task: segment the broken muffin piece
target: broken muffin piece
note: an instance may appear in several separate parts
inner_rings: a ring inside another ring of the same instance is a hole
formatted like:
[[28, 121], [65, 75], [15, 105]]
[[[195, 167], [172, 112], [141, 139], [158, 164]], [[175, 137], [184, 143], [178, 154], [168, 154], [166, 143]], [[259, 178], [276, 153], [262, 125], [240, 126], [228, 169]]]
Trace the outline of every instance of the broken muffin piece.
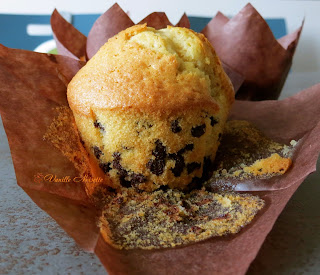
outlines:
[[241, 179], [256, 178], [269, 178], [273, 176], [284, 174], [290, 167], [292, 163], [292, 157], [294, 149], [297, 144], [294, 140], [288, 145], [276, 142], [266, 136], [250, 122], [241, 120], [232, 120], [227, 122], [224, 132], [222, 136], [221, 145], [218, 149], [214, 166], [214, 171], [212, 181], [216, 178], [237, 178]]
[[213, 193], [202, 190], [195, 190], [189, 193], [184, 193], [178, 190], [156, 191], [152, 193], [137, 193], [129, 189], [109, 199], [105, 206], [100, 222], [101, 233], [106, 241], [112, 246], [119, 249], [132, 249], [136, 248], [149, 249], [172, 247], [188, 244], [195, 241], [199, 241], [216, 236], [221, 236], [232, 233], [237, 233], [241, 228], [250, 223], [256, 214], [264, 205], [264, 201], [258, 197], [247, 194], [225, 193]]

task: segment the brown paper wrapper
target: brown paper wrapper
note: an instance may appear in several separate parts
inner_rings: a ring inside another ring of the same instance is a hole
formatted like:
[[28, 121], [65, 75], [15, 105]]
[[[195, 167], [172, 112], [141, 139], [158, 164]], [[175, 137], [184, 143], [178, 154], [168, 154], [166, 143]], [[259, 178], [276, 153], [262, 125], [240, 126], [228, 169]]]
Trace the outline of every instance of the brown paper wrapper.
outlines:
[[[37, 175], [41, 173], [46, 174], [55, 174], [59, 177], [79, 175], [71, 162], [56, 149], [42, 138], [56, 114], [55, 107], [68, 106], [66, 98], [66, 84], [83, 64], [77, 60], [66, 57], [35, 53], [22, 50], [13, 50], [0, 45], [0, 110], [10, 147], [18, 183], [36, 203], [52, 217], [84, 249], [95, 252], [110, 274], [199, 274], [244, 274], [285, 205], [305, 177], [314, 170], [320, 149], [320, 120], [320, 83], [290, 98], [280, 101], [247, 102], [237, 101], [234, 106], [231, 117], [235, 119], [245, 119], [251, 121], [268, 136], [280, 142], [287, 142], [293, 139], [300, 139], [299, 149], [295, 156], [292, 168], [286, 175], [272, 178], [264, 183], [264, 187], [257, 190], [273, 190], [273, 191], [254, 192], [266, 201], [266, 205], [253, 222], [236, 235], [213, 238], [186, 246], [172, 249], [142, 250], [117, 250], [107, 245], [99, 234], [97, 219], [100, 214], [87, 197], [83, 184], [74, 182], [54, 183], [39, 181]], [[257, 182], [248, 183], [242, 190], [256, 190]]]
[[86, 48], [87, 38], [62, 17], [56, 9], [55, 9], [51, 17], [51, 25], [53, 32], [53, 36], [56, 42], [58, 52], [62, 55], [77, 59], [85, 59], [86, 55]]
[[[81, 64], [77, 61], [63, 56], [58, 56], [46, 54], [39, 54], [27, 51], [19, 50], [12, 50], [0, 45], [0, 79], [2, 84], [0, 90], [1, 98], [0, 103], [1, 115], [8, 139], [14, 164], [17, 181], [20, 186], [51, 193], [86, 203], [88, 203], [87, 195], [82, 184], [72, 182], [63, 182], [54, 184], [43, 181], [37, 180], [38, 175], [52, 174], [61, 177], [68, 176], [73, 179], [77, 174], [76, 170], [70, 161], [69, 161], [56, 150], [52, 150], [52, 145], [43, 141], [43, 136], [53, 119], [56, 115], [55, 108], [68, 105], [66, 95], [66, 87], [63, 81], [68, 81], [68, 78], [81, 68]], [[58, 73], [60, 65], [64, 74]]]
[[293, 33], [283, 37], [277, 41], [274, 37], [271, 30], [266, 22], [251, 4], [247, 4], [239, 13], [230, 20], [220, 12], [214, 17], [202, 31], [202, 32], [212, 44], [221, 60], [233, 70], [241, 73], [244, 77], [244, 81], [236, 95], [236, 99], [247, 100], [262, 100], [277, 99], [284, 84], [292, 63], [292, 59], [302, 30], [303, 25]]

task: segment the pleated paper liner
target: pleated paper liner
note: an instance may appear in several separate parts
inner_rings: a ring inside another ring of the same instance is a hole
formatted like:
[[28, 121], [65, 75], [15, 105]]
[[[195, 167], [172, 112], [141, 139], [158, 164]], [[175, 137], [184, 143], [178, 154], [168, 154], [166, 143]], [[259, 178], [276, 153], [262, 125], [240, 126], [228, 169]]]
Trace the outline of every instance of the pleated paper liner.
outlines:
[[[302, 26], [294, 32], [276, 40], [266, 22], [251, 4], [247, 4], [237, 15], [229, 19], [220, 12], [214, 17], [202, 31], [214, 47], [223, 65], [237, 92], [236, 98], [244, 100], [256, 100], [277, 99], [284, 84], [291, 66], [295, 50], [302, 30]], [[60, 15], [56, 9], [53, 13], [51, 19], [51, 24], [59, 53], [74, 58], [85, 60], [90, 59], [107, 40], [119, 32], [135, 24], [145, 23], [149, 26], [159, 29], [172, 24], [163, 12], [155, 12], [149, 15], [139, 22], [134, 23], [118, 4], [114, 5], [98, 18], [92, 27], [87, 38], [77, 30]], [[175, 26], [190, 28], [188, 17], [185, 13]]]

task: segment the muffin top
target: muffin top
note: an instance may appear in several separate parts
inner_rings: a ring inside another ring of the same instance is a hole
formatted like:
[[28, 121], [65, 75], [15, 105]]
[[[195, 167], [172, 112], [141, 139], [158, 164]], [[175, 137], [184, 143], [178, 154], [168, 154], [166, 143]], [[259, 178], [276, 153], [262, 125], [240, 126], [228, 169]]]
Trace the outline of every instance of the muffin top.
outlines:
[[189, 29], [169, 26], [165, 29], [158, 30], [148, 27], [144, 24], [131, 27], [121, 32], [109, 40], [85, 66], [77, 73], [68, 86], [68, 100], [72, 110], [85, 115], [90, 115], [91, 110], [104, 109], [133, 108], [147, 112], [171, 113], [182, 110], [198, 108], [208, 108], [214, 113], [221, 108], [229, 108], [234, 99], [234, 93], [232, 85], [222, 68], [221, 63], [211, 45], [203, 35], [196, 33]]

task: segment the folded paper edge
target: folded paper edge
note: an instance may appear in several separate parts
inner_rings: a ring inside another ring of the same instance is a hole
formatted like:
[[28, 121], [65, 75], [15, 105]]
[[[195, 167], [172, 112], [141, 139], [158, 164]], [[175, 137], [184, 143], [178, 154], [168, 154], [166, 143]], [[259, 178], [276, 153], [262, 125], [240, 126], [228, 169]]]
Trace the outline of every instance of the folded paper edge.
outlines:
[[[57, 46], [58, 53], [75, 59], [80, 59], [84, 57], [85, 55], [85, 46], [87, 38], [70, 23], [65, 20], [57, 10], [58, 9], [55, 9], [52, 14], [50, 20], [51, 27], [53, 32], [53, 36]], [[73, 39], [79, 42], [77, 43], [73, 43], [73, 45], [75, 45], [79, 43], [80, 47], [77, 49], [71, 49], [61, 41], [60, 37], [61, 35], [59, 25], [63, 25], [63, 31], [66, 32], [72, 33]]]

